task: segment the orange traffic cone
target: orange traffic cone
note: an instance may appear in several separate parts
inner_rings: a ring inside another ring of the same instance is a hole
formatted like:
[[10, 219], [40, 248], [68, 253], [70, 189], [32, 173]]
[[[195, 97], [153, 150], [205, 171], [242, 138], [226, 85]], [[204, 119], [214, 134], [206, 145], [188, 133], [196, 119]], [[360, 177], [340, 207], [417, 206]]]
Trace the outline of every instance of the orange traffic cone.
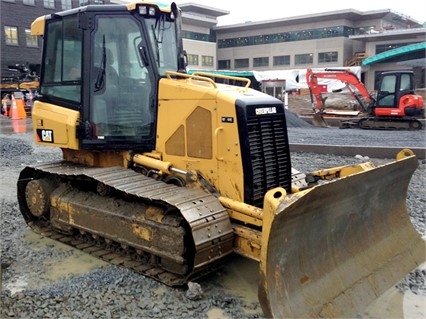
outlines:
[[27, 130], [26, 124], [26, 120], [18, 120], [12, 119], [12, 127], [14, 132], [17, 133], [25, 133]]
[[12, 93], [12, 104], [10, 112], [10, 117], [12, 120], [25, 119], [27, 118], [23, 99], [15, 99], [14, 95]]

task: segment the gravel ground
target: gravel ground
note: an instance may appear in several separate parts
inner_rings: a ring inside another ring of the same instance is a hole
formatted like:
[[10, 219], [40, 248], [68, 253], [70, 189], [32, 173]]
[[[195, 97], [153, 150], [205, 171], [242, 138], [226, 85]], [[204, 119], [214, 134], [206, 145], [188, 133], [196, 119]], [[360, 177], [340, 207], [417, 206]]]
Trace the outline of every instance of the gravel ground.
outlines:
[[[30, 132], [14, 135], [0, 134], [0, 139], [1, 221], [1, 247], [2, 281], [0, 318], [210, 318], [262, 318], [262, 312], [256, 297], [257, 292], [248, 292], [242, 282], [237, 278], [242, 265], [247, 266], [248, 262], [237, 259], [233, 262], [238, 270], [234, 273], [232, 268], [226, 268], [200, 282], [203, 293], [198, 301], [187, 299], [187, 288], [169, 288], [155, 281], [116, 266], [86, 260], [73, 249], [59, 244], [31, 233], [21, 217], [17, 206], [16, 195], [16, 182], [20, 171], [25, 165], [37, 162], [47, 162], [61, 158], [58, 149], [34, 146]], [[322, 143], [351, 144], [356, 142], [364, 144], [381, 145], [388, 142], [395, 146], [425, 146], [424, 137], [418, 132], [379, 132], [314, 128], [299, 122], [297, 116], [289, 120], [295, 121], [289, 128], [290, 141], [296, 143], [309, 143], [317, 139]], [[425, 236], [426, 164], [423, 160], [415, 173], [409, 186], [408, 205], [411, 218], [419, 233]], [[308, 171], [316, 169], [359, 162], [359, 158], [339, 156], [299, 153], [293, 153], [292, 158], [294, 167], [302, 171]], [[413, 294], [426, 296], [425, 280], [426, 271], [420, 268], [415, 270], [399, 283], [397, 287], [403, 292], [410, 290]], [[46, 269], [54, 269], [55, 263], [72, 270], [71, 274], [46, 273]], [[372, 159], [374, 163], [381, 164], [390, 160]], [[78, 259], [78, 263], [72, 268], [71, 262], [74, 257]], [[236, 280], [227, 281], [228, 277], [232, 277]]]

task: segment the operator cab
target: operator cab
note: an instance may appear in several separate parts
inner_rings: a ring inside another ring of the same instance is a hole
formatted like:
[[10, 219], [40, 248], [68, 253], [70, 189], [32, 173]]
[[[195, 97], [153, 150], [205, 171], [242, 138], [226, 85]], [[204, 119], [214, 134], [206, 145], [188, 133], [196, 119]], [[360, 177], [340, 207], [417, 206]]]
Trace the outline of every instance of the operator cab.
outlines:
[[176, 26], [176, 18], [179, 13], [174, 3], [171, 8], [162, 8], [153, 4], [134, 4], [129, 6], [121, 5], [91, 5], [70, 10], [46, 17], [46, 24], [44, 35], [43, 63], [41, 67], [40, 101], [80, 111], [80, 118], [77, 133], [81, 149], [150, 150], [155, 149], [156, 112], [158, 85], [160, 78], [164, 77], [167, 70], [175, 71], [180, 70], [178, 54], [182, 49], [179, 30]]
[[394, 108], [398, 108], [400, 98], [405, 95], [410, 94], [414, 94], [414, 77], [413, 72], [409, 71], [404, 71], [398, 72], [392, 71], [394, 72], [384, 72], [379, 75], [379, 86], [377, 96], [377, 103], [376, 107]]

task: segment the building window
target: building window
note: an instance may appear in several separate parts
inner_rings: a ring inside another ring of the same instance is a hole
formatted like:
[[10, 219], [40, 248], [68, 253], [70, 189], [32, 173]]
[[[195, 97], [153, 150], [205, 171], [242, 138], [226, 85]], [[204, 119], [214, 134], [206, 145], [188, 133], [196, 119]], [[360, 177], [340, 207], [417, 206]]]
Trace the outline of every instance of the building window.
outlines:
[[333, 62], [337, 62], [338, 60], [338, 52], [334, 51], [335, 52], [327, 52], [319, 53], [318, 56], [318, 63], [324, 63]]
[[219, 39], [217, 42], [218, 48], [243, 47], [241, 46], [261, 45], [275, 43], [310, 40], [315, 39], [320, 39], [334, 37], [348, 37], [354, 34], [354, 29], [346, 26], [334, 26], [336, 27], [331, 27], [294, 31], [285, 32], [263, 35], [223, 39]]
[[26, 5], [30, 5], [35, 6], [35, 0], [23, 0], [23, 4]]
[[25, 29], [26, 41], [26, 46], [29, 47], [38, 47], [38, 40], [37, 36], [35, 36], [31, 35], [31, 30], [29, 29]]
[[311, 53], [309, 54], [299, 54], [295, 55], [295, 63], [296, 65], [305, 64], [312, 64], [313, 62], [313, 54]]
[[55, 7], [55, 0], [43, 0], [44, 6], [45, 8], [49, 8], [54, 9]]
[[212, 56], [204, 56], [203, 54], [202, 59], [202, 66], [211, 66], [211, 68], [214, 64], [214, 57]]
[[4, 27], [5, 37], [5, 41], [7, 45], [18, 45], [18, 31], [17, 27], [5, 26]]
[[188, 31], [182, 31], [182, 38], [186, 39], [190, 39], [192, 40], [210, 42], [215, 42], [216, 40], [215, 36], [211, 34], [206, 34]]
[[274, 56], [273, 59], [273, 66], [290, 65], [290, 55], [285, 55], [281, 56]]
[[105, 1], [106, 0], [92, 0], [92, 2], [89, 0], [79, 0], [79, 6], [84, 6], [92, 4], [90, 3], [100, 5], [106, 4]]
[[257, 58], [253, 58], [253, 67], [265, 67], [269, 66], [269, 57], [255, 57]]
[[198, 66], [199, 64], [199, 56], [197, 55], [192, 54], [188, 54], [187, 56], [188, 60], [188, 65], [194, 65]]
[[227, 70], [225, 69], [230, 69], [231, 67], [231, 61], [229, 60], [219, 60], [218, 63], [218, 69]]
[[234, 68], [248, 68], [249, 66], [249, 59], [247, 58], [243, 59], [235, 59], [234, 62]]
[[72, 5], [71, 1], [73, 0], [61, 0], [61, 4], [62, 10], [65, 10], [72, 9]]

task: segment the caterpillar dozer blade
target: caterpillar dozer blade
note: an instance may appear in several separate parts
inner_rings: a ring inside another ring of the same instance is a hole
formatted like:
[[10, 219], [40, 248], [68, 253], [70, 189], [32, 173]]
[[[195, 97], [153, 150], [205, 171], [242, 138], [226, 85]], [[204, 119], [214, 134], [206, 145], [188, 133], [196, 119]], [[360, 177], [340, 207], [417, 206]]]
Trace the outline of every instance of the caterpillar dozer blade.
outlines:
[[259, 300], [266, 316], [276, 318], [353, 317], [364, 309], [388, 289], [402, 279], [425, 260], [425, 243], [412, 225], [407, 211], [406, 202], [407, 189], [412, 175], [418, 165], [418, 161], [413, 155], [391, 163], [345, 177], [287, 196], [282, 196], [273, 190], [267, 193], [265, 200], [260, 267]]

